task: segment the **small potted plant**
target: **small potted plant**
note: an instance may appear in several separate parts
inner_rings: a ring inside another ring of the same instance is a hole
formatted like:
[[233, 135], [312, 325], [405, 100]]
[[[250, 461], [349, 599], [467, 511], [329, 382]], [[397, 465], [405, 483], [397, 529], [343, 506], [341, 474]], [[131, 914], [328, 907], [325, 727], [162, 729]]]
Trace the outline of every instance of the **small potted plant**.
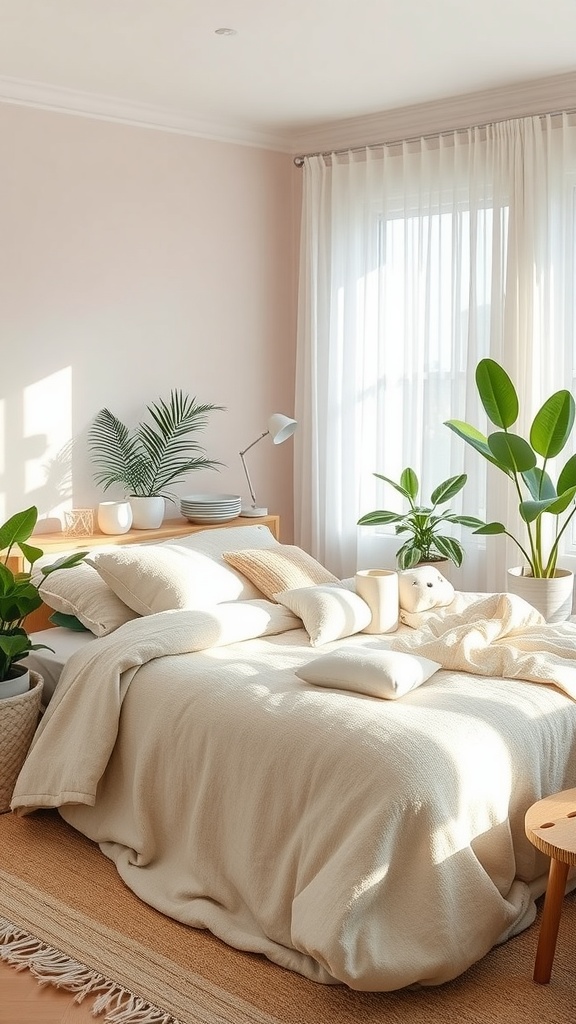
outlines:
[[391, 486], [409, 502], [409, 508], [405, 513], [383, 510], [377, 510], [364, 514], [358, 521], [358, 525], [393, 525], [398, 536], [409, 535], [395, 555], [400, 569], [408, 569], [422, 563], [436, 562], [448, 559], [459, 567], [463, 561], [464, 550], [460, 542], [443, 530], [450, 524], [459, 524], [472, 529], [483, 526], [482, 521], [474, 517], [455, 514], [447, 508], [438, 512], [438, 506], [445, 504], [463, 489], [467, 479], [466, 474], [456, 475], [439, 484], [432, 493], [429, 506], [418, 504], [419, 481], [415, 471], [409, 467], [402, 471], [399, 483], [379, 473], [372, 474]]
[[117, 417], [105, 407], [98, 412], [89, 430], [88, 443], [96, 469], [94, 480], [106, 490], [117, 483], [122, 486], [132, 508], [132, 525], [136, 528], [153, 528], [161, 525], [165, 509], [165, 500], [175, 500], [171, 487], [185, 478], [192, 470], [217, 468], [221, 463], [207, 457], [205, 451], [194, 437], [207, 426], [208, 412], [222, 411], [223, 407], [211, 404], [200, 404], [180, 390], [172, 390], [168, 402], [162, 399], [146, 407], [153, 423], [142, 422], [132, 431]]
[[[32, 568], [43, 554], [42, 549], [27, 543], [37, 523], [38, 509], [33, 506], [10, 517], [0, 528], [0, 813], [8, 812], [14, 786], [37, 725], [43, 684], [43, 679], [38, 673], [29, 671], [23, 662], [29, 651], [50, 647], [33, 642], [25, 626], [25, 618], [42, 604], [42, 599], [32, 576]], [[55, 569], [71, 567], [81, 561], [86, 552], [76, 552], [40, 569], [40, 580]], [[13, 572], [10, 566], [10, 556], [16, 545], [30, 566], [29, 571]]]
[[[520, 550], [525, 564], [509, 569], [509, 586], [541, 611], [550, 622], [570, 616], [572, 604], [573, 573], [557, 567], [560, 541], [576, 512], [576, 455], [571, 455], [563, 465], [555, 484], [550, 475], [550, 462], [566, 448], [575, 420], [576, 404], [569, 390], [559, 390], [547, 398], [533, 419], [527, 439], [512, 430], [519, 417], [519, 399], [515, 386], [502, 366], [488, 357], [478, 363], [475, 373], [476, 386], [488, 419], [498, 429], [486, 436], [470, 424], [457, 420], [445, 421], [448, 427], [508, 478], [517, 495], [519, 516], [525, 530], [521, 540], [502, 522], [489, 522], [474, 531], [480, 535], [507, 535]], [[560, 591], [563, 597], [548, 598], [550, 590]], [[547, 597], [535, 597], [536, 591], [545, 590]], [[548, 581], [535, 586], [536, 581]], [[544, 516], [548, 521], [544, 530]]]
[[[37, 523], [38, 509], [33, 506], [10, 517], [0, 528], [0, 698], [14, 696], [28, 689], [27, 669], [20, 664], [29, 651], [47, 647], [47, 645], [33, 643], [25, 627], [24, 621], [29, 614], [39, 608], [42, 602], [38, 587], [32, 580], [32, 567], [44, 553], [41, 549], [28, 543]], [[63, 557], [39, 570], [42, 578], [56, 569], [71, 567], [78, 564], [87, 552], [80, 551]], [[14, 573], [9, 564], [11, 553], [16, 545], [30, 566], [29, 571]]]

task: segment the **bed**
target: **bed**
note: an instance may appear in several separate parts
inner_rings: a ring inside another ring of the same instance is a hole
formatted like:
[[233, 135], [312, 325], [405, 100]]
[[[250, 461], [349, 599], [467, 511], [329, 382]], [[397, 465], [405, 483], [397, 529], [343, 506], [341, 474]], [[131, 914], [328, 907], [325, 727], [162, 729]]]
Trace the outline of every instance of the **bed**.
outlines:
[[576, 627], [572, 622], [549, 626], [522, 600], [508, 595], [456, 595], [452, 605], [417, 617], [389, 635], [369, 634], [370, 610], [349, 581], [344, 584], [298, 548], [278, 543], [264, 526], [194, 535], [189, 541], [101, 552], [80, 569], [49, 574], [45, 601], [90, 629], [76, 635], [51, 670], [58, 679], [15, 789], [12, 806], [19, 815], [54, 806], [67, 822], [99, 844], [126, 884], [146, 902], [190, 927], [208, 929], [231, 946], [257, 953], [316, 982], [384, 992], [412, 985], [440, 985], [464, 972], [492, 948], [527, 927], [535, 918], [535, 900], [545, 889], [547, 862], [524, 836], [524, 814], [531, 804], [549, 794], [576, 785]]

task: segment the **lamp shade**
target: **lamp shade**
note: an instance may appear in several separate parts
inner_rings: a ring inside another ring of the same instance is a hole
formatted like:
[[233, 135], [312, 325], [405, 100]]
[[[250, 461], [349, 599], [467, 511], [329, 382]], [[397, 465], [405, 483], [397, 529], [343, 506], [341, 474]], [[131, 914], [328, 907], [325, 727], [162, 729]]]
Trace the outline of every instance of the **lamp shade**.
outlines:
[[286, 416], [280, 413], [275, 413], [270, 416], [268, 423], [268, 429], [272, 440], [274, 444], [279, 444], [288, 439], [294, 432], [297, 425], [297, 421]]

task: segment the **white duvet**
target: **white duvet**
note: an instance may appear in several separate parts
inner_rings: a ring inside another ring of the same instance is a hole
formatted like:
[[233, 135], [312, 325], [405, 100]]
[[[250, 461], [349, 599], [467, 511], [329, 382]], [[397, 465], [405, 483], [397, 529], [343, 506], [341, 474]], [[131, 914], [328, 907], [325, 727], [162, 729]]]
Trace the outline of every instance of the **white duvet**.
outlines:
[[[499, 942], [531, 922], [546, 863], [524, 836], [524, 813], [531, 803], [547, 794], [576, 784], [576, 702], [557, 686], [444, 670], [400, 700], [392, 701], [306, 685], [293, 671], [328, 648], [311, 649], [306, 632], [288, 621], [279, 635], [264, 635], [271, 627], [228, 605], [223, 624], [189, 611], [165, 612], [135, 620], [77, 652], [68, 663], [17, 783], [12, 806], [21, 813], [55, 805], [66, 820], [100, 844], [130, 888], [159, 910], [194, 927], [207, 928], [232, 946], [257, 952], [318, 982], [340, 982], [362, 990], [390, 990], [417, 983], [435, 985], [457, 976]], [[390, 639], [361, 634], [343, 641], [346, 645], [417, 644], [418, 633], [404, 628]], [[439, 661], [441, 637], [427, 634], [437, 653], [427, 655]], [[576, 637], [566, 626], [567, 649]]]

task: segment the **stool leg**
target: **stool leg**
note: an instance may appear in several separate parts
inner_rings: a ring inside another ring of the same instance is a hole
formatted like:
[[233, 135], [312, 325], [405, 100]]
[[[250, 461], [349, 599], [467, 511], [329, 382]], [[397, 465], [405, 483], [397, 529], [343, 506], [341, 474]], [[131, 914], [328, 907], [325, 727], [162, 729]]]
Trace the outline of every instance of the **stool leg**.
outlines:
[[567, 863], [551, 859], [548, 882], [546, 892], [539, 936], [533, 977], [534, 981], [540, 984], [547, 984], [550, 980], [562, 907], [569, 867]]

